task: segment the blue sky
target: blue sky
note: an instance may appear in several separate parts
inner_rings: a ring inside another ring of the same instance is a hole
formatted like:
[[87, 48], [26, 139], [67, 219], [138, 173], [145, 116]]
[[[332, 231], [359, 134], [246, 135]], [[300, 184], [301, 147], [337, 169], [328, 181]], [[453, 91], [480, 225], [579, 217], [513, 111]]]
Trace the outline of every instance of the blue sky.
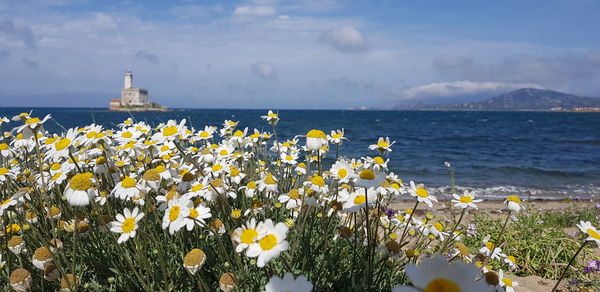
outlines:
[[600, 96], [600, 38], [596, 36], [600, 21], [600, 1], [589, 0], [507, 1], [417, 1], [263, 0], [228, 1], [220, 0], [142, 1], [34, 0], [11, 1], [0, 0], [0, 106], [106, 106], [108, 100], [118, 97], [124, 72], [130, 68], [134, 72], [134, 85], [148, 89], [152, 100], [171, 107], [248, 108], [344, 108], [362, 106], [382, 107], [405, 103], [466, 100], [486, 97], [523, 87], [547, 88], [588, 96]]

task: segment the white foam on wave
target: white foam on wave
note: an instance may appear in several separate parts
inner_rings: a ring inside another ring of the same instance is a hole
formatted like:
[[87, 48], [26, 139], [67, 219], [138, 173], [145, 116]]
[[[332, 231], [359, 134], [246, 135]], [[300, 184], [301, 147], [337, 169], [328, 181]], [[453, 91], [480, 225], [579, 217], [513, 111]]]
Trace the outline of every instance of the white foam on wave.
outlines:
[[479, 198], [490, 200], [503, 200], [506, 196], [513, 195], [517, 195], [523, 199], [547, 200], [576, 199], [587, 199], [600, 197], [600, 187], [591, 185], [567, 185], [560, 189], [551, 189], [531, 188], [515, 186], [502, 186], [480, 187], [456, 186], [453, 188], [452, 186], [432, 187], [428, 188], [431, 194], [441, 199], [452, 199], [452, 193], [462, 193], [465, 191], [474, 191]]

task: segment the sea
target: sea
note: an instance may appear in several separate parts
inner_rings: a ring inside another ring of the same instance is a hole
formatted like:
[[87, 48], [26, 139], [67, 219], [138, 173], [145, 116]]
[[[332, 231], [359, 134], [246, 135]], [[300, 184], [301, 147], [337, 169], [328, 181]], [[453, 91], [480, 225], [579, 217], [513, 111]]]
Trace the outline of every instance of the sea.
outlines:
[[[280, 121], [276, 131], [281, 140], [305, 134], [312, 129], [319, 129], [328, 133], [332, 130], [343, 129], [348, 140], [339, 148], [339, 155], [351, 158], [378, 154], [368, 149], [369, 144], [375, 144], [379, 137], [388, 137], [395, 142], [389, 155], [389, 171], [393, 172], [406, 182], [424, 183], [431, 191], [439, 196], [448, 196], [455, 191], [474, 190], [481, 196], [491, 199], [500, 199], [507, 195], [518, 195], [535, 199], [588, 199], [600, 195], [600, 113], [539, 112], [443, 111], [364, 111], [342, 110], [279, 110]], [[33, 116], [52, 115], [52, 119], [45, 124], [46, 131], [59, 133], [69, 128], [95, 123], [110, 128], [116, 128], [117, 124], [130, 117], [154, 126], [172, 119], [178, 120], [186, 119], [189, 126], [199, 129], [207, 125], [221, 126], [225, 119], [240, 121], [239, 126], [268, 131], [273, 130], [260, 116], [266, 114], [267, 110], [209, 109], [178, 109], [168, 112], [110, 112], [104, 109], [76, 108], [33, 108]], [[0, 116], [12, 117], [22, 112], [30, 112], [31, 108], [0, 108]], [[333, 147], [328, 157], [329, 164], [335, 158], [335, 152]], [[451, 170], [454, 174], [456, 189], [451, 188]], [[18, 124], [13, 122], [4, 127], [13, 127]], [[446, 167], [445, 162], [450, 162], [451, 168]]]

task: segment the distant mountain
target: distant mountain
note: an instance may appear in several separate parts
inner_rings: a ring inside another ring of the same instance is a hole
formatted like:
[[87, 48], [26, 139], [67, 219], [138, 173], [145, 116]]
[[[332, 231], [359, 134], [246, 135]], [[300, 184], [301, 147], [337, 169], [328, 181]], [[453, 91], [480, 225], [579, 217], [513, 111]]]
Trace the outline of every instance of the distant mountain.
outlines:
[[540, 110], [554, 110], [558, 109], [569, 110], [575, 108], [600, 108], [600, 98], [582, 97], [570, 94], [549, 90], [529, 88], [524, 88], [481, 101], [456, 104], [442, 105], [430, 105], [410, 106], [410, 108], [400, 106], [395, 109], [402, 109], [445, 110]]

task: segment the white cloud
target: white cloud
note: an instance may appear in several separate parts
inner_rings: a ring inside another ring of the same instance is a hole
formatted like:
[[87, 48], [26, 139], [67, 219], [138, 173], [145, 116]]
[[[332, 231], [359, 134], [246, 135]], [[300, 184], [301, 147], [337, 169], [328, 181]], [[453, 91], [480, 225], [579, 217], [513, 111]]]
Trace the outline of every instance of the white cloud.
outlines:
[[356, 53], [363, 52], [368, 50], [367, 43], [362, 33], [357, 30], [351, 26], [346, 25], [344, 26], [336, 27], [329, 30], [322, 34], [318, 39], [329, 44], [335, 48], [343, 52], [350, 53]]
[[271, 64], [260, 61], [251, 65], [251, 70], [258, 76], [265, 79], [276, 79], [277, 77], [277, 72], [274, 66]]
[[534, 88], [543, 89], [543, 87], [539, 85], [531, 83], [517, 83], [495, 82], [484, 82], [462, 81], [455, 81], [451, 82], [440, 82], [417, 86], [406, 89], [399, 92], [399, 96], [406, 99], [429, 98], [433, 98], [454, 97], [463, 95], [472, 95], [505, 91], [514, 90], [522, 88]]
[[239, 6], [234, 10], [233, 15], [236, 16], [272, 16], [276, 14], [276, 9], [270, 6]]

